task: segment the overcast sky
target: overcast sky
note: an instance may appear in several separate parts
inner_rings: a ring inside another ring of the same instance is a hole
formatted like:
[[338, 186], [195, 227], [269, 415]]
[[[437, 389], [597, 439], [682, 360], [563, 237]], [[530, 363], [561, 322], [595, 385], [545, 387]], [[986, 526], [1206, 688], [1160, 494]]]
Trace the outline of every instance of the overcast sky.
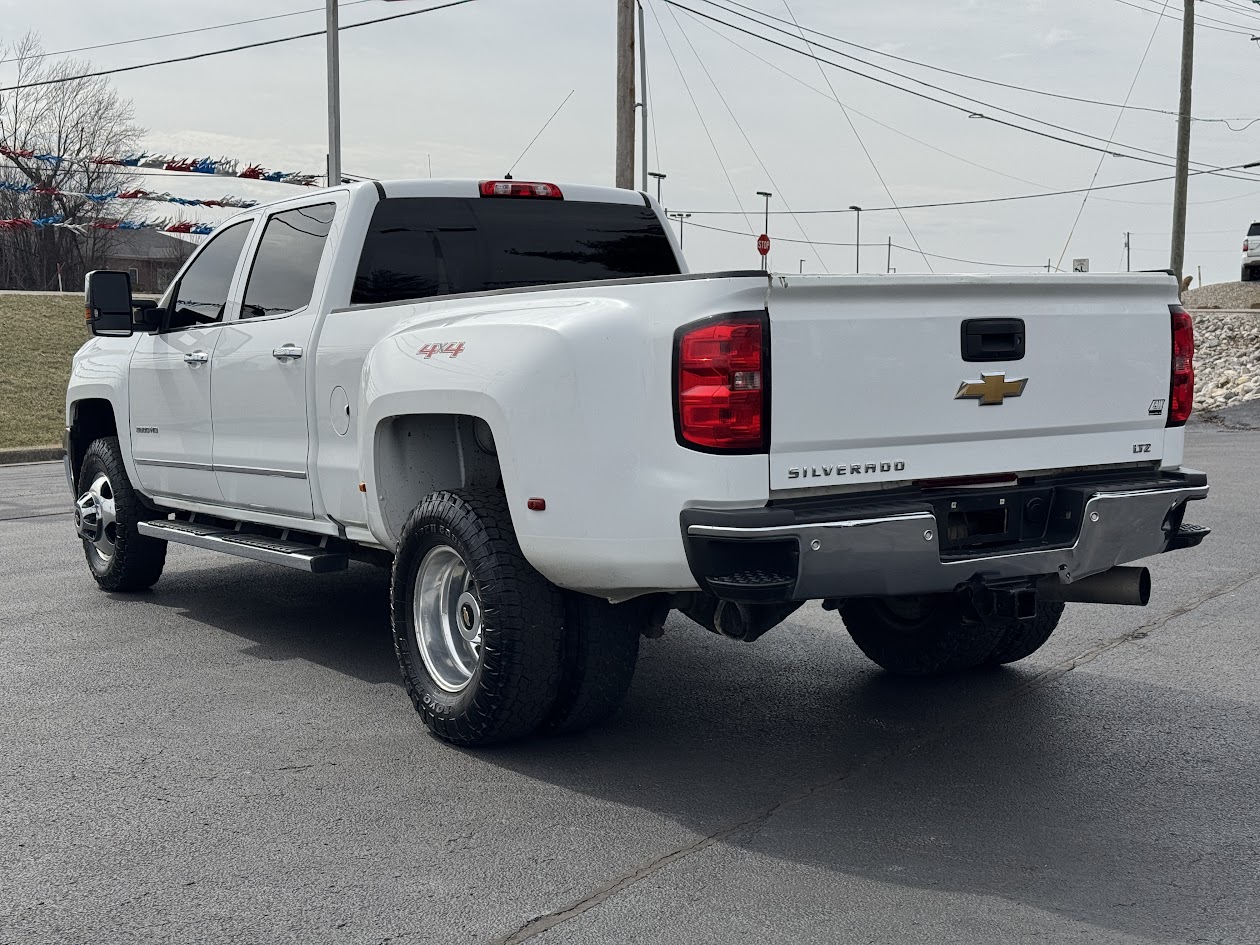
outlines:
[[[650, 169], [666, 172], [662, 198], [671, 211], [747, 210], [748, 215], [693, 215], [683, 245], [693, 270], [757, 266], [754, 236], [762, 230], [760, 190], [774, 191], [771, 211], [796, 210], [770, 219], [775, 269], [852, 272], [854, 247], [786, 243], [786, 239], [853, 243], [854, 215], [803, 214], [807, 210], [964, 200], [1087, 187], [1099, 166], [1100, 154], [997, 125], [841, 71], [743, 34], [698, 19], [659, 0], [646, 0], [651, 115]], [[615, 0], [479, 0], [459, 7], [342, 33], [343, 164], [348, 172], [382, 178], [429, 175], [463, 177], [501, 176], [571, 89], [574, 95], [514, 170], [519, 179], [613, 183]], [[1162, 0], [787, 0], [741, 0], [757, 10], [888, 53], [981, 78], [1105, 102], [1123, 102], [1150, 41], [1130, 104], [1176, 112], [1181, 22], [1157, 17]], [[322, 37], [117, 75], [116, 87], [133, 101], [150, 150], [240, 158], [280, 169], [321, 172], [326, 146], [324, 47]], [[1089, 256], [1093, 271], [1124, 269], [1123, 233], [1133, 232], [1133, 269], [1167, 266], [1172, 184], [1157, 183], [1091, 195], [1067, 244], [1083, 199], [1078, 195], [965, 207], [862, 213], [862, 243], [903, 246], [980, 263], [931, 259], [935, 271], [981, 271]], [[51, 51], [307, 9], [320, 0], [222, 0], [198, 5], [160, 0], [4, 2], [6, 39], [36, 30]], [[1239, 33], [1199, 28], [1194, 115], [1250, 121], [1260, 49], [1246, 31], [1260, 32], [1260, 9], [1245, 0], [1200, 0], [1200, 15], [1238, 24]], [[1250, 221], [1260, 217], [1260, 182], [1203, 175], [1191, 179], [1187, 273], [1201, 265], [1205, 283], [1238, 278], [1240, 244]], [[1036, 119], [1108, 140], [1119, 110], [981, 84], [818, 39], [828, 45], [976, 100], [974, 111], [1025, 125]], [[319, 29], [322, 12], [81, 53], [99, 67], [127, 65]], [[1196, 122], [1191, 158], [1215, 166], [1260, 160], [1260, 124], [1234, 133], [1221, 123]], [[1175, 154], [1174, 116], [1126, 110], [1115, 134], [1115, 146]], [[145, 183], [189, 196], [290, 194], [284, 186], [174, 177]], [[1128, 158], [1105, 157], [1097, 184], [1164, 176], [1172, 170]], [[343, 2], [342, 25], [430, 5], [432, 0]], [[819, 55], [957, 104], [957, 98], [819, 50]], [[799, 48], [803, 45], [695, 0], [681, 2]], [[891, 263], [900, 272], [928, 271], [922, 256], [895, 247]], [[874, 244], [863, 248], [863, 271], [885, 271], [888, 250]], [[199, 210], [184, 215], [213, 222], [214, 212]]]

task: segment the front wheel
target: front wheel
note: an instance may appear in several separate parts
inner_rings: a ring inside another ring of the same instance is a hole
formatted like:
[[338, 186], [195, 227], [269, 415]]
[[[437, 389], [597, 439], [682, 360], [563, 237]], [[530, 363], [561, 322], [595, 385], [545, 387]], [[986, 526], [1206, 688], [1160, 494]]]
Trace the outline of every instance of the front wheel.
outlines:
[[517, 544], [504, 497], [498, 493], [463, 491], [431, 493], [413, 510], [403, 529], [393, 569], [391, 590], [394, 643], [404, 682], [415, 708], [434, 735], [460, 746], [476, 746], [526, 735], [545, 722], [555, 703], [562, 673], [564, 614], [560, 592], [529, 565]]
[[141, 502], [131, 484], [126, 472], [117, 437], [104, 437], [92, 442], [85, 454], [78, 480], [79, 496], [75, 504], [75, 523], [92, 575], [100, 587], [108, 591], [135, 591], [147, 589], [157, 582], [164, 568], [167, 546], [165, 541], [139, 534], [137, 526], [140, 521], [155, 517]]
[[985, 624], [967, 613], [957, 594], [941, 594], [900, 597], [857, 598], [844, 601], [839, 608], [844, 623], [854, 641], [867, 657], [891, 673], [910, 676], [929, 676], [972, 669], [985, 663], [1004, 633], [1000, 628]]

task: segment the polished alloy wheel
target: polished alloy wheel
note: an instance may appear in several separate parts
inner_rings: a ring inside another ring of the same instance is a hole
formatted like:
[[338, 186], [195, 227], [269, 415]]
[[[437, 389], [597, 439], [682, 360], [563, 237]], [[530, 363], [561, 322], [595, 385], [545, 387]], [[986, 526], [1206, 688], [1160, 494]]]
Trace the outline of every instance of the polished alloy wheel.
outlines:
[[81, 538], [90, 545], [101, 566], [107, 566], [116, 553], [117, 529], [116, 507], [113, 488], [107, 476], [102, 473], [95, 478], [86, 492], [77, 500], [75, 508], [75, 526]]
[[420, 654], [431, 677], [444, 690], [454, 693], [462, 691], [469, 683], [481, 657], [483, 625], [481, 605], [471, 573], [459, 553], [449, 545], [438, 545], [426, 553], [417, 570], [413, 596], [414, 633]]

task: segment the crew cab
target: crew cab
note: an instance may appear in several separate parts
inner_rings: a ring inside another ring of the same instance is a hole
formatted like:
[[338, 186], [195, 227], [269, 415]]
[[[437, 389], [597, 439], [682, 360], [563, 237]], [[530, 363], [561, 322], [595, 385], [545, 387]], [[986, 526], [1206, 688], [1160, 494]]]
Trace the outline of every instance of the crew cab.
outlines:
[[361, 561], [392, 568], [392, 631], [402, 675], [416, 709], [437, 736], [462, 745], [589, 726], [616, 710], [630, 684], [641, 637], [658, 635], [672, 609], [725, 636], [752, 642], [810, 600], [836, 612], [863, 652], [891, 672], [922, 675], [1014, 662], [1042, 646], [1070, 601], [1145, 605], [1150, 574], [1130, 561], [1198, 545], [1208, 531], [1185, 521], [1186, 505], [1207, 495], [1206, 475], [1183, 466], [1184, 428], [1193, 400], [1193, 329], [1169, 274], [821, 276], [756, 272], [689, 273], [661, 207], [645, 193], [513, 180], [352, 183], [251, 209], [219, 225], [156, 302], [133, 299], [126, 272], [90, 273], [85, 308], [92, 337], [75, 356], [67, 397], [66, 469], [91, 575], [109, 591], [147, 589], [160, 578], [171, 542], [325, 574]]

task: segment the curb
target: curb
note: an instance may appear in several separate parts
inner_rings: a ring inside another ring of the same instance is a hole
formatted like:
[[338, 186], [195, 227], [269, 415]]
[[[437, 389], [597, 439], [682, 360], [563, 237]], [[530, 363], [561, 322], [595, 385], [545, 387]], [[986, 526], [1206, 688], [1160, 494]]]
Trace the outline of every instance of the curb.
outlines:
[[0, 449], [0, 465], [6, 465], [53, 461], [60, 461], [65, 454], [63, 448], [59, 446], [49, 446], [45, 447], [9, 448]]

